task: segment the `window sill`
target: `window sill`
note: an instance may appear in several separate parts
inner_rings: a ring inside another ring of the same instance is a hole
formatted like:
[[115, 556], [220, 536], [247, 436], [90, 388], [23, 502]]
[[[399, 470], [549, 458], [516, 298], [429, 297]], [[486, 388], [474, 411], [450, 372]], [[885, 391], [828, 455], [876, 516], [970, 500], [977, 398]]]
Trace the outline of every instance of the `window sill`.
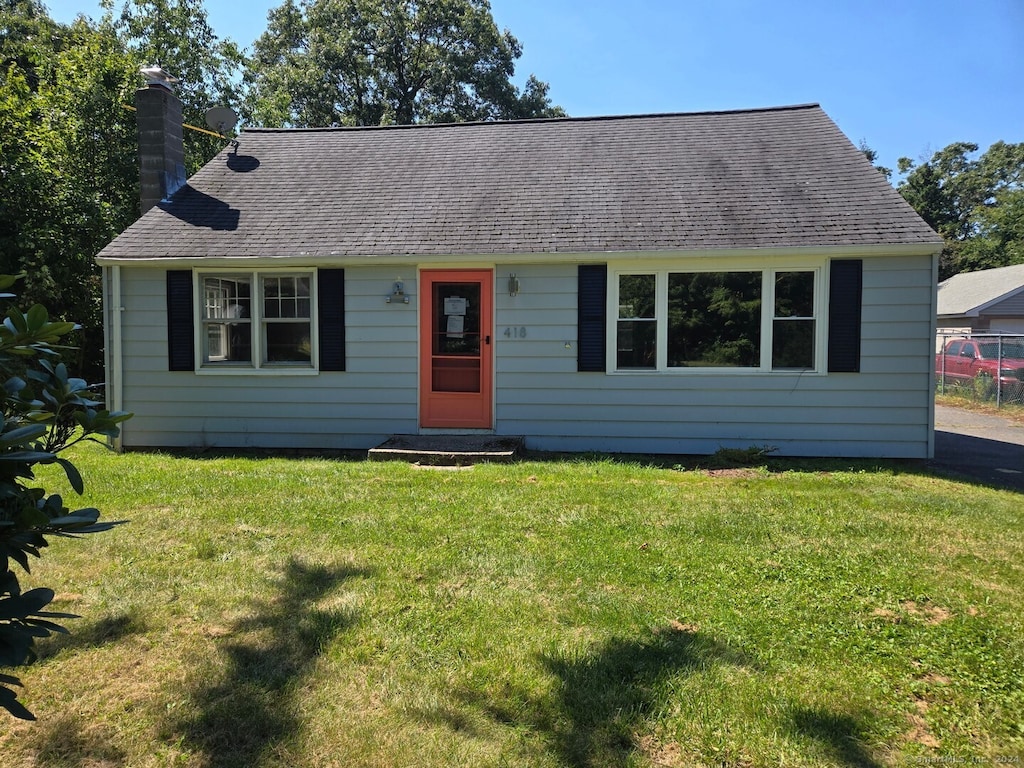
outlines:
[[195, 369], [196, 375], [231, 376], [308, 376], [319, 375], [320, 371], [314, 368], [270, 367], [254, 368], [250, 367], [222, 366], [213, 365]]
[[810, 369], [768, 369], [746, 368], [703, 368], [697, 367], [685, 368], [657, 369], [616, 369], [605, 371], [609, 375], [623, 376], [630, 375], [653, 376], [738, 376], [742, 377], [755, 376], [770, 376], [774, 377], [793, 376], [799, 377], [806, 376], [825, 376], [827, 371]]

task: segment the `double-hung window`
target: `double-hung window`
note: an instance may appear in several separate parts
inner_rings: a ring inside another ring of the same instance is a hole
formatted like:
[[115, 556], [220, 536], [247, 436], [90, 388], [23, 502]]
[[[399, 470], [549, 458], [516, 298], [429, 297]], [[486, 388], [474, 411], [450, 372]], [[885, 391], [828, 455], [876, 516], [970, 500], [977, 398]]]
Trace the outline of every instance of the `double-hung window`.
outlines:
[[313, 368], [315, 343], [314, 273], [310, 271], [294, 272], [257, 272], [200, 273], [199, 280], [202, 367], [212, 369]]
[[820, 371], [823, 341], [820, 330], [821, 270], [817, 268], [743, 269], [712, 271], [657, 270], [619, 271], [610, 282], [611, 306], [614, 310], [615, 371], [743, 370], [766, 371]]
[[775, 370], [811, 370], [816, 368], [816, 344], [815, 273], [811, 271], [778, 271], [773, 274], [774, 281], [771, 366]]

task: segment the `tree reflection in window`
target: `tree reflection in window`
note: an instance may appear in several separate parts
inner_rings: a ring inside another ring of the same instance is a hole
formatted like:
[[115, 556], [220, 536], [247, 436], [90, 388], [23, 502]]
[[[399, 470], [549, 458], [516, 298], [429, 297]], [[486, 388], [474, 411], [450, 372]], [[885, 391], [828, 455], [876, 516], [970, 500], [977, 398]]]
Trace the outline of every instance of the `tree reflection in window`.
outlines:
[[617, 328], [617, 368], [622, 369], [636, 369], [655, 368], [657, 363], [656, 274], [630, 274], [619, 276], [619, 306]]
[[777, 272], [775, 278], [775, 302], [772, 339], [772, 369], [814, 369], [815, 330], [814, 307], [814, 273], [809, 271]]
[[668, 367], [756, 367], [760, 366], [762, 290], [762, 272], [702, 272], [698, 273], [669, 273], [668, 279]]

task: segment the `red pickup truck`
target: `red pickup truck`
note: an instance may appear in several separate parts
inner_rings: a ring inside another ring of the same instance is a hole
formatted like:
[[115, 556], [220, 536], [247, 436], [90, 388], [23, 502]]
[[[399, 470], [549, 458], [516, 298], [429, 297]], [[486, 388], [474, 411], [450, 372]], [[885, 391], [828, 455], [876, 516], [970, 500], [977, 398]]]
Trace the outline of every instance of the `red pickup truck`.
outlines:
[[936, 356], [935, 369], [938, 381], [943, 384], [959, 383], [973, 386], [978, 395], [989, 396], [995, 394], [996, 381], [1005, 394], [1020, 398], [1024, 387], [1024, 341], [1016, 338], [1001, 341], [990, 338], [950, 339]]

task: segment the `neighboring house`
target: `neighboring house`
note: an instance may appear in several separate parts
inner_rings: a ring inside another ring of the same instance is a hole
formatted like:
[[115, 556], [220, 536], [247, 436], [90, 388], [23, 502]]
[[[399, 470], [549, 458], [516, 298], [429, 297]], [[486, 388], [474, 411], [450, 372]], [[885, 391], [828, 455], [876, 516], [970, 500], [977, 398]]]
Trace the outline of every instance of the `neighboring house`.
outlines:
[[1024, 264], [1009, 266], [954, 275], [938, 285], [937, 304], [937, 324], [940, 332], [955, 332], [1024, 334]]
[[529, 449], [700, 454], [728, 447], [771, 446], [780, 454], [928, 458], [933, 448], [932, 372], [937, 256], [942, 242], [816, 105], [742, 111], [446, 125], [305, 130], [249, 129], [180, 188], [180, 106], [171, 94], [155, 85], [138, 93], [143, 193], [154, 206], [97, 256], [104, 275], [111, 405], [136, 413], [123, 431], [122, 446], [368, 449], [393, 434], [472, 433], [524, 436]]

